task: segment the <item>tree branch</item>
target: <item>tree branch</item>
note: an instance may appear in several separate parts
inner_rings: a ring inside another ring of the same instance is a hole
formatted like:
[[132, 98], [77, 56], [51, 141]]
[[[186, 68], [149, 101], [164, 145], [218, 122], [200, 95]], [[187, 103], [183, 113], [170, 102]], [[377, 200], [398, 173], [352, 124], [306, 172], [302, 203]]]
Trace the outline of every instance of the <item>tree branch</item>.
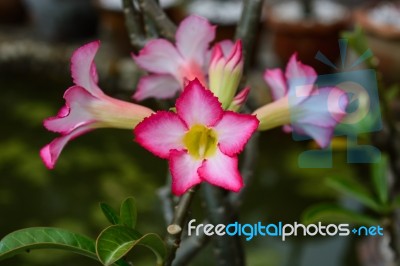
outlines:
[[167, 246], [167, 258], [163, 266], [168, 266], [172, 265], [172, 263], [175, 257], [176, 251], [179, 247], [184, 226], [188, 212], [190, 206], [197, 187], [195, 187], [188, 190], [180, 199], [177, 206], [176, 206], [172, 222], [167, 228], [168, 233], [165, 239], [165, 242]]
[[170, 20], [160, 6], [153, 0], [139, 0], [139, 2], [142, 12], [143, 12], [150, 17], [149, 18], [153, 20], [157, 29], [161, 36], [171, 41], [175, 40], [176, 25]]
[[[185, 266], [197, 255], [200, 250], [208, 244], [211, 238], [203, 233], [205, 231], [201, 231], [199, 235], [193, 235], [187, 238], [182, 241], [181, 246], [177, 251], [175, 260], [173, 262], [172, 266]], [[206, 224], [209, 222], [207, 221], [203, 221], [202, 224]]]
[[260, 22], [261, 12], [262, 10], [263, 0], [244, 0], [244, 4], [243, 9], [239, 23], [236, 29], [236, 33], [235, 38], [242, 40], [243, 47], [244, 65], [244, 77], [245, 75], [245, 71], [249, 69], [251, 58], [251, 52], [254, 48], [258, 31], [258, 27]]
[[[211, 224], [229, 224], [232, 220], [232, 215], [233, 211], [226, 196], [227, 191], [207, 183], [202, 186], [203, 197], [207, 214]], [[216, 266], [239, 266], [244, 265], [244, 259], [241, 255], [243, 254], [240, 243], [236, 242], [241, 240], [237, 237], [232, 237], [226, 235], [222, 236], [217, 236], [213, 238], [214, 246], [214, 253], [216, 257]]]
[[142, 48], [143, 48], [147, 41], [144, 34], [142, 17], [140, 13], [134, 6], [132, 0], [122, 0], [124, 16], [125, 16], [125, 22], [127, 30], [129, 35], [130, 41], [135, 50], [138, 51]]
[[[254, 168], [258, 158], [258, 148], [259, 134], [257, 131], [252, 137], [249, 141], [245, 148], [244, 153], [243, 163], [241, 169], [241, 174], [243, 178], [244, 182], [246, 186], [238, 193], [232, 193], [228, 194], [230, 203], [233, 209], [230, 213], [227, 214], [228, 220], [232, 220], [238, 212], [242, 203], [242, 201], [247, 191], [252, 178], [254, 175]], [[199, 235], [194, 235], [189, 237], [182, 242], [182, 247], [178, 250], [176, 258], [172, 266], [183, 266], [188, 264], [198, 253], [201, 249], [205, 247], [209, 243], [210, 237], [205, 235], [201, 230]], [[205, 224], [209, 223], [209, 220], [205, 220], [200, 223]]]

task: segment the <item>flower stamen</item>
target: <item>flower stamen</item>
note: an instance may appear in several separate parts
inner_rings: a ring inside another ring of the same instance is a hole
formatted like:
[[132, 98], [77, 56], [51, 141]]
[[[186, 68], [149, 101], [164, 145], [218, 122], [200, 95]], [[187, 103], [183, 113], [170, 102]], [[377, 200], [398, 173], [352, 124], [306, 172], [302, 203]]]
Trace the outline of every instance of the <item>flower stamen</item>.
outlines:
[[217, 134], [214, 130], [203, 125], [193, 125], [190, 129], [183, 137], [183, 142], [189, 154], [196, 159], [206, 159], [212, 156], [216, 153], [217, 149], [218, 139]]

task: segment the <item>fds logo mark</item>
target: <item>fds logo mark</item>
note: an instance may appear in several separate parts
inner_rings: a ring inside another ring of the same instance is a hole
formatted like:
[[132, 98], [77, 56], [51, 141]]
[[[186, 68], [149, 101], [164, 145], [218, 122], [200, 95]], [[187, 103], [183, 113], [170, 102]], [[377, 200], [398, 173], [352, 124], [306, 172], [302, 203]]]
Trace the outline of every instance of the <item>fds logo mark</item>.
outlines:
[[[319, 75], [315, 84], [318, 88], [329, 87], [337, 87], [346, 92], [348, 103], [347, 108], [345, 105], [346, 99], [341, 99], [343, 94], [332, 93], [326, 97], [326, 101], [311, 101], [308, 107], [306, 103], [305, 108], [312, 110], [321, 110], [321, 108], [331, 113], [333, 118], [335, 118], [334, 113], [329, 111], [340, 108], [347, 113], [345, 117], [337, 126], [334, 132], [334, 136], [343, 136], [347, 137], [347, 163], [375, 163], [379, 161], [381, 157], [381, 153], [376, 147], [369, 145], [363, 145], [359, 144], [358, 139], [360, 134], [380, 131], [382, 128], [382, 124], [376, 76], [375, 70], [371, 69], [352, 70], [373, 55], [369, 49], [350, 66], [346, 66], [347, 46], [347, 40], [339, 40], [339, 45], [342, 64], [340, 68], [332, 63], [329, 59], [320, 52], [317, 53], [316, 59], [335, 69], [336, 73], [323, 75]], [[320, 150], [309, 150], [300, 154], [298, 158], [298, 163], [300, 168], [331, 168], [333, 163], [332, 152], [332, 148], [330, 145], [328, 148]], [[290, 80], [290, 86], [295, 89], [290, 90], [289, 99], [290, 106], [294, 106], [303, 96], [302, 89], [311, 85], [306, 78]], [[308, 136], [293, 133], [293, 140], [300, 141], [311, 139]], [[295, 128], [297, 123], [294, 117], [296, 114], [291, 112], [292, 124]], [[317, 89], [315, 94], [319, 94]], [[318, 116], [317, 111], [314, 115]]]

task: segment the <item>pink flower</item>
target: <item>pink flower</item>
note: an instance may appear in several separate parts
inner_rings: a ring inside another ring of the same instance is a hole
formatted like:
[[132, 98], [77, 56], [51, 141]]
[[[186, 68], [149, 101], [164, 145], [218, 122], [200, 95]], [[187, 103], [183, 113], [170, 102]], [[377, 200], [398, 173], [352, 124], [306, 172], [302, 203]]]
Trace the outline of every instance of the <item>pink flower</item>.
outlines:
[[71, 74], [75, 85], [69, 88], [64, 95], [66, 102], [65, 106], [60, 109], [57, 116], [49, 118], [44, 121], [44, 126], [50, 131], [56, 132], [62, 135], [52, 141], [52, 142], [41, 149], [40, 154], [46, 166], [51, 169], [54, 168], [56, 162], [64, 146], [71, 140], [78, 136], [97, 128], [103, 128], [107, 127], [127, 129], [132, 129], [144, 118], [152, 114], [153, 111], [145, 107], [113, 98], [104, 94], [97, 84], [98, 80], [94, 59], [100, 44], [98, 40], [85, 45], [76, 50], [71, 59]]
[[242, 76], [243, 67], [242, 46], [241, 40], [239, 40], [234, 44], [230, 41], [225, 41], [218, 43], [213, 47], [210, 65], [208, 71], [209, 75], [210, 89], [218, 98], [224, 109], [229, 107], [236, 92]]
[[207, 61], [207, 55], [210, 42], [215, 38], [215, 26], [213, 26], [205, 19], [198, 16], [192, 15], [183, 20], [180, 24], [176, 33], [176, 44], [175, 46], [168, 41], [163, 39], [150, 40], [138, 55], [132, 55], [135, 62], [142, 68], [152, 74], [144, 77], [139, 81], [137, 90], [133, 97], [138, 101], [146, 98], [153, 97], [161, 99], [170, 98], [183, 89], [186, 81], [190, 81], [196, 78], [204, 85], [206, 85]]
[[290, 59], [287, 65], [285, 74], [279, 69], [266, 70], [264, 77], [270, 88], [274, 102], [257, 109], [254, 113], [260, 121], [259, 130], [265, 130], [284, 125], [284, 132], [294, 132], [301, 135], [306, 135], [311, 137], [322, 147], [327, 147], [333, 135], [335, 126], [346, 116], [346, 108], [348, 104], [348, 99], [345, 92], [335, 87], [330, 87], [318, 89], [314, 84], [317, 78], [317, 74], [313, 68], [303, 64], [297, 60], [297, 54], [294, 54]]
[[172, 190], [175, 195], [180, 195], [195, 185], [205, 181], [232, 191], [239, 191], [244, 184], [238, 170], [238, 161], [237, 154], [241, 152], [249, 139], [258, 126], [258, 120], [253, 115], [240, 114], [230, 111], [224, 111], [218, 99], [208, 90], [204, 88], [197, 79], [188, 84], [176, 103], [176, 113], [172, 112], [160, 111], [143, 120], [134, 130], [137, 142], [157, 156], [169, 160], [169, 165], [172, 176]]

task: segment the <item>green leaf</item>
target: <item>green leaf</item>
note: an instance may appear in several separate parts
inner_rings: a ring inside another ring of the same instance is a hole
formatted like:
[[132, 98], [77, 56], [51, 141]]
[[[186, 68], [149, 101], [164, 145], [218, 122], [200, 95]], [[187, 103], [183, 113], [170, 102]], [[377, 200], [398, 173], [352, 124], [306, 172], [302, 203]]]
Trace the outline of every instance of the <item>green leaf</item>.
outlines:
[[120, 210], [120, 217], [121, 219], [120, 224], [123, 225], [133, 228], [135, 228], [137, 219], [137, 212], [135, 199], [131, 197], [128, 197], [122, 204]]
[[387, 173], [388, 165], [388, 158], [382, 154], [380, 163], [374, 164], [373, 163], [372, 170], [372, 179], [373, 185], [378, 197], [380, 203], [384, 204], [385, 206], [388, 202], [388, 171]]
[[331, 177], [327, 179], [327, 185], [335, 189], [340, 192], [349, 196], [357, 200], [366, 206], [378, 212], [382, 210], [382, 206], [375, 200], [373, 196], [370, 192], [364, 185], [357, 181], [353, 179], [346, 179], [338, 177]]
[[104, 203], [100, 203], [100, 207], [103, 213], [107, 219], [111, 224], [115, 225], [120, 223], [120, 218], [116, 211], [110, 206], [108, 204]]
[[[69, 251], [89, 257], [93, 259], [98, 260], [95, 249], [95, 241], [85, 236], [67, 231], [63, 229], [44, 227], [35, 227], [33, 228], [27, 228], [10, 233], [0, 240], [0, 260], [2, 260], [27, 251], [37, 249], [56, 249]], [[119, 261], [114, 265], [127, 266], [128, 264], [123, 261]]]
[[371, 217], [361, 214], [355, 212], [341, 207], [337, 205], [331, 204], [319, 204], [309, 208], [303, 213], [302, 218], [302, 222], [305, 224], [310, 224], [319, 222], [340, 223], [346, 223], [362, 225], [370, 226], [379, 224], [379, 221]]
[[[362, 55], [369, 50], [367, 39], [365, 34], [361, 26], [357, 25], [356, 26], [354, 30], [355, 31], [348, 31], [342, 32], [341, 37], [347, 39], [350, 47], [360, 56]], [[364, 60], [369, 68], [375, 68], [376, 66], [376, 59], [372, 56], [368, 57]]]
[[114, 225], [105, 229], [99, 236], [96, 242], [96, 251], [99, 259], [105, 266], [110, 265], [123, 257], [137, 245], [142, 245], [151, 249], [157, 257], [157, 265], [162, 265], [164, 259], [166, 254], [166, 250], [163, 241], [155, 234], [147, 234], [143, 236], [140, 233], [133, 229], [122, 225]]
[[389, 88], [385, 88], [385, 97], [387, 102], [390, 102], [396, 99], [400, 93], [400, 84], [391, 84]]
[[394, 209], [396, 208], [400, 208], [400, 194], [399, 194], [395, 196], [393, 200], [393, 203], [392, 204]]

